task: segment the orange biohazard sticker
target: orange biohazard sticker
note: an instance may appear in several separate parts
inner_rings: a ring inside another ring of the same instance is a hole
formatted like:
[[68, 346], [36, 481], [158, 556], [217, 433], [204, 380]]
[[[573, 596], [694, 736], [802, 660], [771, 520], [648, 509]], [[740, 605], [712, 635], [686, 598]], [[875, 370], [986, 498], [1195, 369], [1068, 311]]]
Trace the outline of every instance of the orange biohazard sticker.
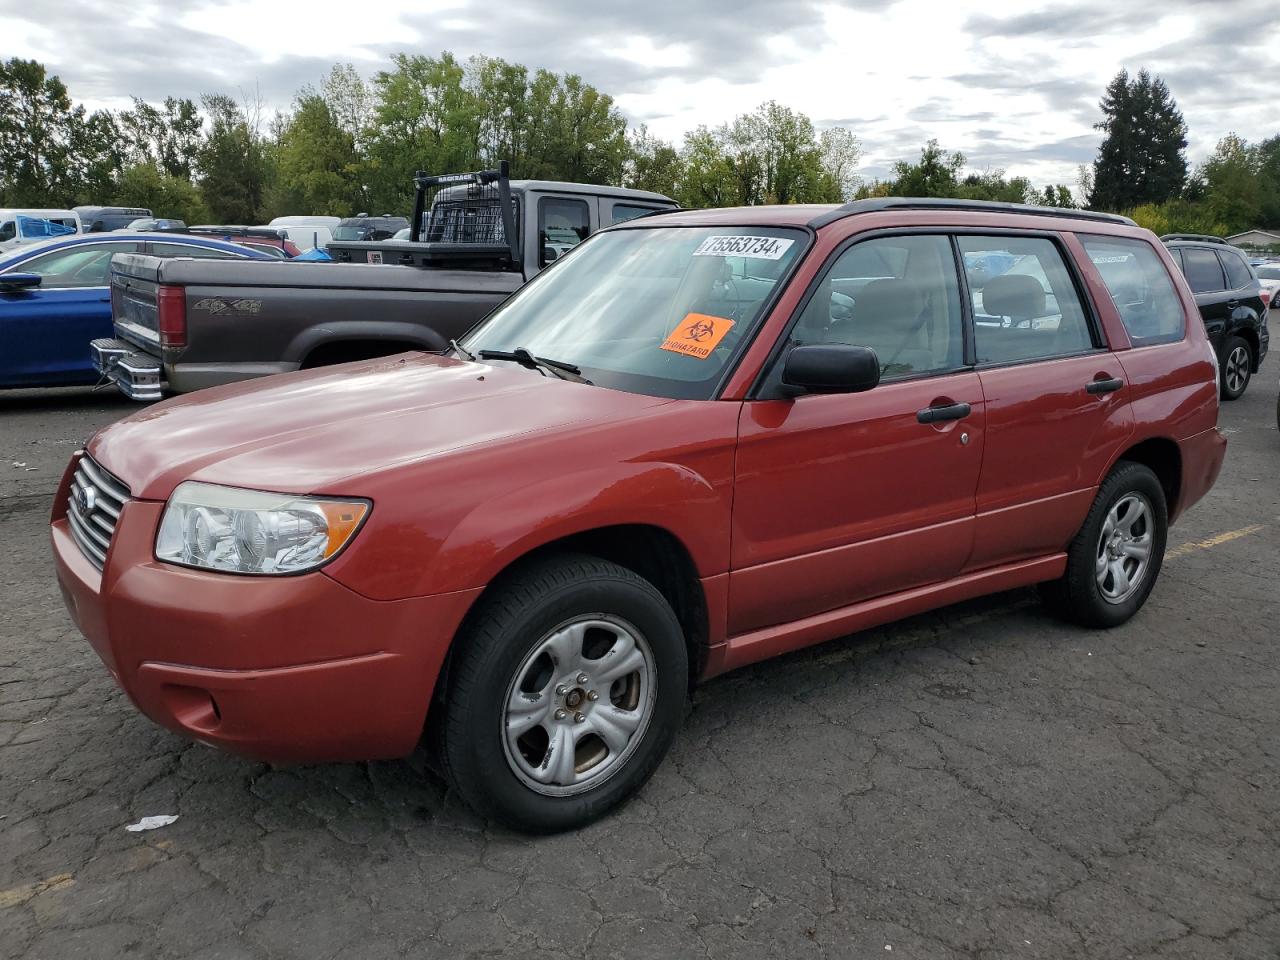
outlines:
[[676, 328], [660, 345], [661, 349], [694, 357], [700, 359], [707, 359], [734, 324], [733, 320], [715, 316], [689, 312]]

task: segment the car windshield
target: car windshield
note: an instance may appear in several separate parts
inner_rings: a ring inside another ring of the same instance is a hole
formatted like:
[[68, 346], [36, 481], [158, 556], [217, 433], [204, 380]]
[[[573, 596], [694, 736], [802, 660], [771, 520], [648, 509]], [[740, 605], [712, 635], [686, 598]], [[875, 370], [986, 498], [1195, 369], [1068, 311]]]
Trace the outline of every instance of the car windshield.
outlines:
[[804, 247], [805, 233], [794, 229], [763, 227], [662, 228], [610, 230], [585, 241], [563, 260], [543, 272], [464, 339], [468, 351], [527, 349], [532, 355], [574, 365], [596, 385], [661, 397], [709, 399], [738, 349], [748, 343], [772, 293], [782, 283]]
[[1280, 266], [1271, 266], [1263, 265], [1255, 268], [1255, 272], [1260, 279], [1275, 280], [1280, 280]]

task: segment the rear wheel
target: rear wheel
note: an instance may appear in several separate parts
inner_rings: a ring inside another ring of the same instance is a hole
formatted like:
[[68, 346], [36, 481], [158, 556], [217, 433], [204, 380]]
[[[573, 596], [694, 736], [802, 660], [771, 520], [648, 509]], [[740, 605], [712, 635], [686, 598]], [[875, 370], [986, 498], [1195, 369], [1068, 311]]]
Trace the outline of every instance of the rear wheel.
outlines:
[[1067, 570], [1061, 579], [1041, 586], [1041, 593], [1049, 607], [1063, 617], [1088, 627], [1114, 627], [1127, 621], [1142, 607], [1150, 593], [1161, 568], [1167, 537], [1167, 507], [1163, 489], [1156, 475], [1147, 466], [1123, 460], [1103, 483], [1084, 524], [1068, 550]]
[[597, 818], [638, 790], [666, 754], [681, 721], [688, 682], [688, 657], [681, 628], [670, 606], [654, 586], [630, 570], [591, 556], [553, 557], [531, 565], [492, 592], [459, 638], [445, 702], [441, 744], [442, 766], [463, 799], [479, 813], [526, 832], [549, 832], [577, 827]]
[[1252, 354], [1247, 341], [1237, 336], [1228, 337], [1224, 347], [1222, 357], [1222, 374], [1221, 397], [1225, 400], [1236, 400], [1245, 392], [1251, 377], [1252, 367]]

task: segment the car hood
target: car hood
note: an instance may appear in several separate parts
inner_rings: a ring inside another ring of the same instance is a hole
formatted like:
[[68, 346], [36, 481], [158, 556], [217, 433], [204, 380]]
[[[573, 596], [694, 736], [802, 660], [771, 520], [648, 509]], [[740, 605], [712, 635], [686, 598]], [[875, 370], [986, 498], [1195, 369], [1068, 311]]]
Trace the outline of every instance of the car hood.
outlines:
[[292, 493], [343, 492], [343, 482], [390, 466], [456, 453], [467, 448], [558, 430], [568, 431], [634, 417], [642, 411], [671, 401], [544, 377], [514, 364], [483, 364], [417, 353], [291, 374], [210, 389], [157, 404], [104, 428], [89, 443], [88, 454], [128, 486], [134, 498], [164, 500], [181, 481], [189, 480]]

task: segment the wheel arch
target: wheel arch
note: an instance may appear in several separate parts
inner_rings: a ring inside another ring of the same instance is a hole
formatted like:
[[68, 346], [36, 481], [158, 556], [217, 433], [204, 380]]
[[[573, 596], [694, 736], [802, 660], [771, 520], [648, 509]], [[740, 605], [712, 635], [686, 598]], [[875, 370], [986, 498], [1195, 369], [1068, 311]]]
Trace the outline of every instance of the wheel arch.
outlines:
[[[464, 634], [469, 621], [483, 605], [483, 601], [529, 564], [559, 554], [588, 554], [626, 567], [653, 584], [671, 605], [683, 630], [689, 657], [691, 687], [705, 665], [710, 647], [710, 624], [707, 599], [691, 552], [683, 541], [668, 529], [651, 523], [623, 523], [582, 530], [541, 543], [510, 559], [472, 602], [455, 635]], [[449, 675], [456, 644], [452, 643], [437, 677], [427, 721], [442, 712], [436, 709], [448, 688]]]
[[359, 346], [374, 348], [399, 345], [405, 348], [435, 351], [443, 350], [448, 344], [435, 330], [418, 324], [399, 322], [340, 321], [312, 326], [298, 333], [284, 350], [284, 359], [303, 365], [319, 350], [331, 350], [352, 349]]
[[1166, 437], [1151, 437], [1131, 445], [1121, 453], [1109, 467], [1108, 474], [1122, 461], [1136, 462], [1148, 467], [1156, 475], [1164, 492], [1170, 522], [1180, 513], [1183, 468], [1181, 451], [1176, 441]]

